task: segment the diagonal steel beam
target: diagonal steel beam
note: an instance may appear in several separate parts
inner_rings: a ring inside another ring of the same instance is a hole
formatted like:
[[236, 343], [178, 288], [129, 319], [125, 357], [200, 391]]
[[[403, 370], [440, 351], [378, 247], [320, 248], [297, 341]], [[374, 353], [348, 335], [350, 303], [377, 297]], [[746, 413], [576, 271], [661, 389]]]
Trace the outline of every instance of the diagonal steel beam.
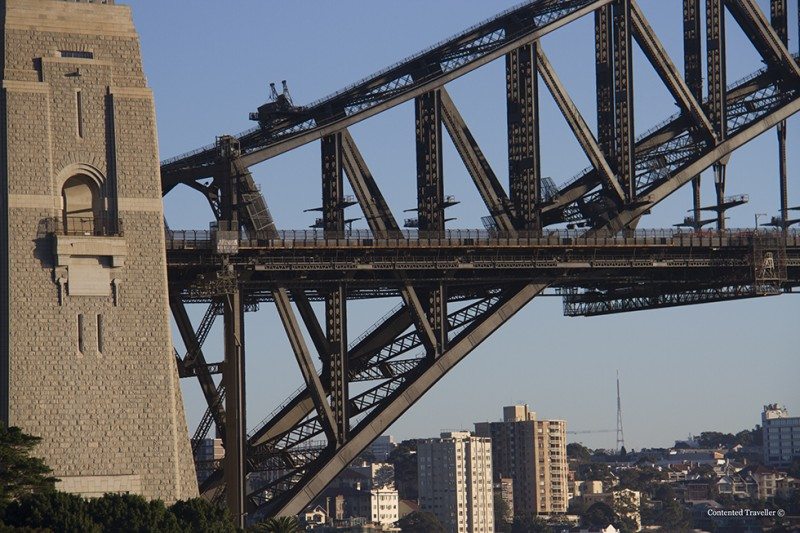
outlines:
[[391, 212], [375, 180], [349, 131], [345, 129], [341, 131], [342, 141], [342, 153], [345, 172], [358, 202], [363, 211], [369, 227], [376, 236], [401, 236], [400, 229]]
[[440, 90], [443, 122], [458, 152], [462, 159], [498, 229], [505, 232], [514, 233], [513, 216], [509, 208], [510, 202], [507, 195], [495, 174], [448, 93], [444, 87]]
[[754, 0], [725, 0], [726, 5], [736, 21], [740, 25], [751, 42], [769, 66], [777, 72], [782, 72], [788, 81], [793, 84], [800, 82], [800, 66], [788, 50], [780, 36], [770, 24], [758, 5]]
[[427, 365], [424, 371], [413, 380], [397, 391], [362, 423], [343, 446], [334, 454], [325, 458], [323, 462], [315, 467], [315, 472], [303, 481], [302, 490], [294, 490], [287, 500], [268, 510], [271, 516], [293, 515], [298, 513], [348, 464], [365, 448], [380, 435], [440, 379], [475, 348], [512, 317], [547, 286], [542, 284], [529, 284], [520, 289], [515, 290], [500, 304], [486, 315], [484, 319], [458, 336], [455, 343], [434, 363]]
[[291, 293], [292, 298], [296, 305], [317, 352], [320, 357], [328, 353], [329, 349], [325, 333], [316, 316], [307, 297], [303, 291], [294, 289]]
[[636, 1], [631, 0], [631, 18], [634, 37], [644, 53], [659, 75], [683, 111], [689, 115], [700, 130], [710, 139], [716, 138], [713, 126], [699, 103], [673, 63], [653, 29], [649, 24]]
[[208, 370], [203, 352], [192, 325], [184, 304], [179, 294], [174, 293], [170, 298], [170, 305], [177, 327], [188, 353], [194, 354], [192, 360], [197, 369], [197, 377], [208, 406], [212, 411], [212, 415], [220, 435], [224, 435], [225, 421], [225, 410], [219, 399], [217, 388], [212, 376]]
[[651, 209], [657, 204], [689, 181], [696, 175], [726, 157], [732, 152], [766, 131], [774, 127], [794, 114], [800, 111], [800, 98], [796, 98], [774, 112], [735, 134], [684, 167], [647, 193], [650, 201], [646, 204], [620, 212], [603, 227], [588, 232], [586, 236], [609, 234], [615, 234], [627, 225]]
[[[383, 347], [389, 344], [413, 324], [408, 308], [404, 306], [385, 319], [381, 325], [349, 349], [350, 366], [353, 371], [360, 371], [369, 361], [369, 357]], [[313, 403], [306, 389], [294, 397], [263, 426], [256, 431], [250, 438], [251, 445], [257, 445], [274, 439], [290, 430], [294, 427], [310, 413], [313, 408]], [[329, 351], [326, 338], [324, 342], [323, 348], [319, 353], [326, 357]], [[302, 304], [297, 306], [303, 316], [303, 306]], [[329, 380], [325, 378], [324, 384], [327, 390]]]
[[624, 203], [625, 196], [612, 170], [591, 131], [563, 85], [540, 45], [537, 53], [539, 72], [574, 134], [593, 166], [597, 171], [607, 189], [618, 203]]
[[322, 420], [324, 430], [330, 442], [335, 439], [334, 429], [336, 424], [333, 413], [327, 399], [327, 395], [315, 367], [292, 308], [287, 291], [283, 288], [279, 288], [272, 291], [273, 299], [304, 379], [318, 413]]
[[439, 353], [439, 344], [432, 326], [428, 319], [426, 311], [419, 298], [415, 289], [407, 283], [402, 290], [402, 297], [412, 315], [412, 319], [416, 327], [426, 351], [430, 357], [436, 357]]

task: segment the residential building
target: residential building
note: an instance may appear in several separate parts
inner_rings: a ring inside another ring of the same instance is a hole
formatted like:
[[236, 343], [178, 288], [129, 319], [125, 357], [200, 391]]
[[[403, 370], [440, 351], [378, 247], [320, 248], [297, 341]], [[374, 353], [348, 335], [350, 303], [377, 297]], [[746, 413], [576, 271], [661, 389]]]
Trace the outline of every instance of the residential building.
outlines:
[[569, 488], [567, 483], [568, 471], [566, 448], [566, 422], [562, 420], [537, 420], [535, 412], [529, 410], [526, 404], [503, 407], [503, 422], [484, 422], [475, 424], [476, 435], [492, 438], [494, 472], [495, 476], [512, 478], [514, 486], [514, 511], [517, 516], [540, 514], [563, 513], [567, 512]]
[[492, 533], [494, 529], [494, 518], [492, 476], [492, 447], [490, 438], [472, 436], [469, 432], [443, 432], [440, 438], [419, 440], [417, 449], [419, 489], [419, 503], [422, 510], [433, 513], [440, 521], [448, 533]]
[[789, 417], [787, 409], [776, 404], [764, 405], [762, 416], [763, 448], [764, 463], [769, 466], [790, 466], [794, 460], [800, 459], [800, 417]]
[[396, 523], [399, 519], [399, 499], [397, 490], [392, 486], [390, 487], [378, 487], [370, 489], [370, 514], [369, 518], [371, 522], [389, 525]]
[[397, 446], [393, 436], [389, 435], [381, 435], [371, 444], [369, 449], [373, 456], [377, 462], [386, 462], [390, 454]]
[[339, 474], [313, 502], [312, 507], [323, 508], [331, 521], [347, 521], [351, 519], [361, 519], [365, 523], [391, 525], [399, 520], [399, 496], [394, 484], [393, 469], [391, 465], [386, 463], [365, 463], [349, 467]]
[[219, 466], [219, 462], [224, 458], [225, 452], [221, 439], [217, 438], [206, 438], [201, 441], [198, 447], [195, 459], [196, 472], [198, 484], [202, 484]]

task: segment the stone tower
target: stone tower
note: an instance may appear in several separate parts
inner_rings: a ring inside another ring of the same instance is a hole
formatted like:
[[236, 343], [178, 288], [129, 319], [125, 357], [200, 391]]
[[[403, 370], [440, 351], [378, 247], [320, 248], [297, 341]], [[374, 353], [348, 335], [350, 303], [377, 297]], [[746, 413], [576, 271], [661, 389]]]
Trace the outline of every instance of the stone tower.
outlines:
[[0, 0], [3, 40], [0, 147], [0, 420], [44, 439], [37, 449], [61, 480], [60, 490], [98, 496], [106, 492], [129, 492], [169, 502], [198, 494], [170, 335], [163, 222], [154, 103], [142, 69], [139, 43], [128, 7], [113, 5], [114, 1]]

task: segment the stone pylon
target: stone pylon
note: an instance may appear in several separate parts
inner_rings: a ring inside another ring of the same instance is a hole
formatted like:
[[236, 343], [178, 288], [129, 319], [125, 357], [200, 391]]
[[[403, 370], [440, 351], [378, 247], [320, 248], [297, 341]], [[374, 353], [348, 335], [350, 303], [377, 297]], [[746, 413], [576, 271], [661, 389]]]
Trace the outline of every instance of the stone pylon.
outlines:
[[108, 492], [129, 492], [169, 502], [198, 494], [170, 333], [164, 235], [154, 101], [143, 74], [139, 42], [128, 7], [113, 5], [113, 1], [6, 0], [1, 3], [3, 41], [0, 147], [0, 420], [44, 439], [36, 450], [54, 470], [61, 490], [95, 496]]

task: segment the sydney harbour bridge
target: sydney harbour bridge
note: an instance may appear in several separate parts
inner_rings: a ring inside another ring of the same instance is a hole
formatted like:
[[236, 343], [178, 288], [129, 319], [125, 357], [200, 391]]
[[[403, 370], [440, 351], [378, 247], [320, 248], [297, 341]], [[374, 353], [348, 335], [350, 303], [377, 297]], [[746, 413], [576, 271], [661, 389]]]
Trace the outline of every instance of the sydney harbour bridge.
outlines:
[[[783, 294], [800, 284], [800, 235], [794, 231], [787, 181], [785, 121], [800, 109], [800, 67], [796, 51], [788, 49], [789, 0], [770, 0], [768, 13], [754, 0], [674, 0], [670, 7], [682, 11], [683, 69], [677, 67], [635, 0], [535, 0], [507, 10], [401, 62], [306, 106], [292, 101], [288, 91], [273, 88], [271, 98], [249, 117], [258, 124], [242, 134], [219, 136], [213, 145], [161, 162], [162, 194], [184, 185], [205, 196], [216, 220], [211, 231], [167, 230], [170, 306], [187, 353], [175, 353], [181, 377], [198, 380], [208, 406], [192, 442], [194, 451], [212, 430], [224, 441], [225, 459], [206, 466], [215, 469], [200, 491], [227, 504], [236, 517], [298, 514], [340, 471], [464, 357], [545, 289], [562, 295], [565, 315], [588, 316]], [[275, 305], [305, 385], [251, 432], [246, 430], [244, 314], [262, 304]], [[416, 157], [416, 218], [397, 221], [348, 128], [405, 102], [414, 102]], [[320, 146], [320, 217], [312, 230], [281, 230], [248, 169], [271, 158], [317, 141]], [[726, 167], [730, 154], [767, 131], [777, 131], [779, 167], [779, 213], [765, 229], [726, 229], [726, 211], [748, 201], [726, 193]], [[501, 183], [448, 92], [446, 84], [495, 60], [505, 62], [509, 184]], [[595, 67], [584, 82], [596, 85], [597, 117], [583, 117], [538, 41], [585, 16], [594, 21]], [[548, 90], [592, 166], [563, 183], [541, 176], [539, 86]], [[445, 223], [453, 199], [445, 194], [442, 149], [448, 135], [486, 207], [483, 229], [453, 229]], [[675, 101], [678, 111], [642, 136], [634, 135], [633, 47], [639, 48]], [[740, 27], [763, 61], [763, 67], [740, 80], [726, 80], [726, 16]], [[638, 223], [664, 200], [683, 186], [692, 188], [691, 214], [677, 230], [642, 229]], [[364, 333], [348, 330], [347, 301], [383, 298], [401, 302]], [[224, 321], [224, 358], [213, 358], [204, 343], [217, 317]], [[360, 207], [369, 229], [349, 230], [346, 207]], [[712, 169], [715, 198], [701, 202], [700, 174]], [[191, 323], [189, 305], [205, 305], [202, 321]], [[318, 316], [311, 303], [324, 302], [324, 316]], [[345, 179], [354, 195], [345, 195]]]

